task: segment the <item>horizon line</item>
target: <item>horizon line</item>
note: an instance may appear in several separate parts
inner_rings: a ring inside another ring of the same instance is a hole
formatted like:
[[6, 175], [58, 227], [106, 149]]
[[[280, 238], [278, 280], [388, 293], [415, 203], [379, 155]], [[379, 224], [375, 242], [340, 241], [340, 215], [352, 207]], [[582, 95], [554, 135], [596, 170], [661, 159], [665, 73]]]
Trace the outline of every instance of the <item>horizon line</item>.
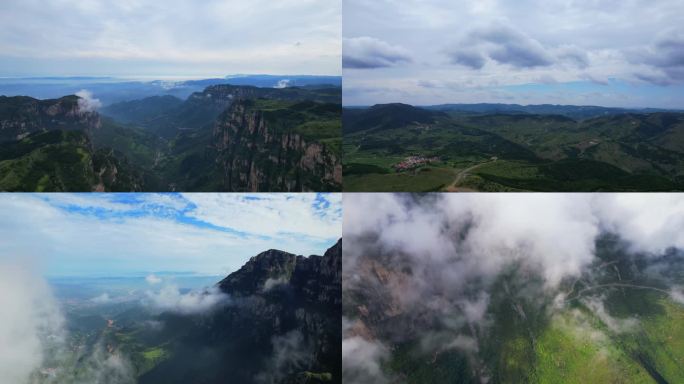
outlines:
[[467, 103], [459, 102], [432, 104], [412, 104], [404, 102], [397, 101], [393, 102], [387, 102], [371, 104], [348, 104], [342, 103], [343, 108], [367, 108], [379, 105], [402, 104], [420, 108], [425, 107], [445, 106], [454, 105], [465, 105], [469, 106], [474, 105], [501, 105], [526, 107], [535, 106], [549, 106], [594, 107], [610, 109], [637, 110], [657, 109], [662, 110], [684, 112], [684, 109], [671, 108], [665, 107], [629, 107], [623, 106], [619, 107], [613, 106], [608, 106], [585, 104], [553, 104], [549, 103], [535, 104], [503, 103], [481, 102], [473, 102]]

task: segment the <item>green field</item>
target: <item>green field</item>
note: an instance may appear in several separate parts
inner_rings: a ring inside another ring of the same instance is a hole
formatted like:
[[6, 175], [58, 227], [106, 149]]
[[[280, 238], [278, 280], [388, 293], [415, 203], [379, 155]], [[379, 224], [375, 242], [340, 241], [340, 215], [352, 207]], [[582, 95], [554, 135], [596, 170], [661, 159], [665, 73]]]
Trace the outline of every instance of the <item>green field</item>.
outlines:
[[[684, 191], [684, 114], [662, 113], [601, 117], [580, 121], [553, 115], [486, 115], [433, 113], [431, 120], [422, 113], [420, 122], [411, 122], [409, 118], [401, 119], [397, 115], [417, 116], [419, 108], [393, 105], [387, 108], [391, 116], [383, 116], [381, 105], [367, 110], [354, 110], [351, 117], [345, 120], [343, 144], [344, 191], [429, 191], [441, 186], [444, 190], [455, 181], [452, 189], [489, 191]], [[444, 178], [412, 170], [396, 172], [392, 166], [411, 156], [438, 157]], [[484, 164], [456, 180], [445, 180], [448, 169], [455, 175], [462, 169], [479, 164]]]

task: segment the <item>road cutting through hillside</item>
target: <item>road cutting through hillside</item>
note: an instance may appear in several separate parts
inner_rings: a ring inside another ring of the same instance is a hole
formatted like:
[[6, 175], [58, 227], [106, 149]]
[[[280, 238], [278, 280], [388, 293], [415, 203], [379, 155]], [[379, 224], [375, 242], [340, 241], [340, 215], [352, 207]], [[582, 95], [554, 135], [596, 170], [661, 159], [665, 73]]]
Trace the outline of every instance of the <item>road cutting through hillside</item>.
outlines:
[[454, 180], [446, 189], [447, 192], [476, 192], [477, 190], [470, 188], [463, 187], [459, 187], [458, 184], [462, 182], [468, 174], [470, 172], [486, 164], [498, 161], [498, 157], [494, 157], [489, 160], [482, 163], [477, 164], [462, 170], [457, 173]]

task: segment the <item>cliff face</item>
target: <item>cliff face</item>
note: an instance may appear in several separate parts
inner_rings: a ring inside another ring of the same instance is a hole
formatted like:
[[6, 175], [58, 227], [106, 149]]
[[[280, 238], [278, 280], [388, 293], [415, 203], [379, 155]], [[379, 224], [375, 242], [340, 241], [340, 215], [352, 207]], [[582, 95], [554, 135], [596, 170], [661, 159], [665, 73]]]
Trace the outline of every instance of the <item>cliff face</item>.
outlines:
[[232, 382], [243, 383], [341, 383], [341, 245], [341, 240], [322, 256], [304, 257], [277, 250], [269, 250], [254, 257], [239, 270], [233, 273], [217, 284], [218, 289], [230, 296], [231, 304], [212, 313], [195, 316], [168, 315], [164, 318], [165, 328], [177, 345], [172, 357], [141, 377], [140, 383], [182, 383], [189, 382], [216, 383]]
[[19, 140], [32, 133], [53, 130], [81, 130], [89, 134], [101, 126], [99, 114], [95, 112], [84, 110], [79, 106], [79, 98], [75, 96], [66, 96], [59, 99], [39, 100], [24, 96], [10, 97], [0, 96], [0, 142]]
[[217, 162], [223, 171], [225, 189], [233, 191], [323, 191], [340, 190], [342, 174], [340, 159], [331, 150], [322, 143], [305, 140], [301, 134], [292, 129], [283, 129], [282, 125], [268, 122], [261, 110], [252, 108], [253, 102], [241, 100], [236, 102], [220, 116], [214, 127], [214, 143], [218, 153]]

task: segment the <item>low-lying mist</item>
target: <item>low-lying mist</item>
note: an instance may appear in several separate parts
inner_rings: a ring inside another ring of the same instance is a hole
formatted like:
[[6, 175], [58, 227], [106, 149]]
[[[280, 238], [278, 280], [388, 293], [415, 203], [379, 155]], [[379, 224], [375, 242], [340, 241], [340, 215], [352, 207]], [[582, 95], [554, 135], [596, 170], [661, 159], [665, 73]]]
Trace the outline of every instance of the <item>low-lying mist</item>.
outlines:
[[[431, 364], [454, 351], [465, 367], [461, 372], [482, 382], [499, 381], [505, 363], [491, 356], [503, 353], [501, 341], [514, 335], [535, 348], [543, 328], [571, 321], [575, 329], [580, 329], [587, 313], [598, 318], [607, 328], [603, 333], [587, 326], [587, 335], [597, 337], [628, 332], [641, 322], [638, 314], [619, 312], [624, 306], [633, 309], [634, 291], [641, 295], [654, 294], [681, 305], [682, 299], [684, 230], [684, 198], [672, 194], [441, 194], [349, 194], [344, 196], [344, 240], [343, 274], [344, 320], [343, 362], [345, 383], [403, 382], [401, 376], [393, 376], [391, 356], [409, 351], [407, 359], [423, 359]], [[517, 354], [522, 357], [528, 350], [526, 346]]]
[[[90, 298], [84, 298], [82, 293], [68, 294], [56, 299], [50, 283], [30, 265], [16, 262], [1, 261], [0, 266], [0, 307], [4, 309], [0, 320], [0, 383], [29, 384], [129, 384], [137, 382], [135, 365], [127, 352], [106, 336], [106, 332], [116, 330], [115, 321], [106, 319], [119, 313], [135, 311], [144, 315], [140, 320], [141, 328], [154, 332], [163, 330], [163, 321], [154, 320], [157, 314], [166, 313], [195, 316], [208, 313], [219, 306], [229, 304], [228, 296], [213, 288], [198, 290], [179, 289], [175, 282], [155, 277], [144, 279], [149, 286], [145, 289], [135, 289], [124, 286], [110, 287], [111, 291], [102, 293]], [[88, 280], [84, 283], [70, 283], [85, 291], [106, 289], [106, 284], [96, 280]], [[140, 283], [134, 281], [129, 284], [137, 287]]]

